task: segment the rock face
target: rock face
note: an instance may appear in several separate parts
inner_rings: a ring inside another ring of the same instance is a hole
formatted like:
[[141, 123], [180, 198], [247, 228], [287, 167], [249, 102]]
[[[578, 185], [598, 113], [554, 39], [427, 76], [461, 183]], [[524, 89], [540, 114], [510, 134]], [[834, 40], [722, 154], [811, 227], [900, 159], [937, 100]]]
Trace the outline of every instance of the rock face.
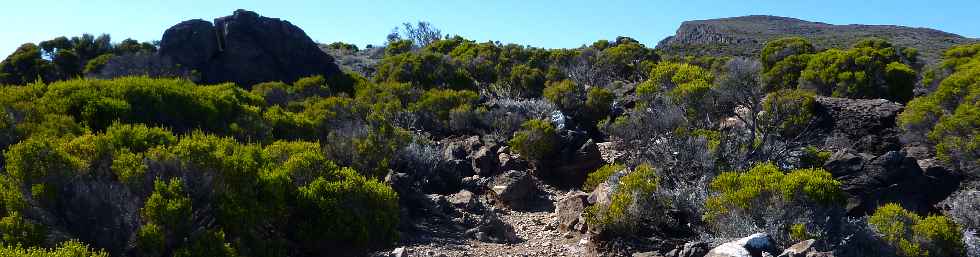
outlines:
[[535, 183], [531, 175], [523, 171], [511, 170], [500, 175], [493, 181], [491, 191], [492, 197], [497, 201], [497, 205], [512, 209], [523, 209], [528, 207], [528, 203], [534, 196], [536, 189]]
[[584, 218], [582, 215], [588, 205], [588, 194], [578, 191], [570, 192], [557, 201], [555, 210], [558, 221], [558, 226], [560, 231], [570, 231], [585, 232], [587, 229]]
[[849, 150], [835, 152], [823, 167], [843, 183], [843, 189], [848, 195], [848, 214], [854, 216], [869, 214], [879, 205], [887, 203], [898, 203], [907, 209], [921, 213], [925, 213], [931, 210], [932, 206], [949, 196], [959, 185], [960, 177], [954, 173], [939, 167], [930, 167], [928, 171], [924, 171], [919, 165], [916, 160], [899, 151], [891, 151], [878, 156], [865, 153], [859, 153]]
[[723, 55], [756, 56], [768, 40], [784, 37], [797, 36], [809, 39], [817, 48], [845, 48], [864, 38], [873, 36], [886, 39], [900, 46], [912, 47], [920, 50], [921, 58], [927, 63], [933, 63], [938, 60], [943, 51], [953, 46], [978, 41], [958, 35], [932, 29], [879, 25], [836, 25], [784, 17], [755, 15], [749, 16], [704, 20], [686, 21], [678, 29], [675, 35], [662, 40], [656, 48], [671, 54], [702, 55]]
[[213, 24], [200, 19], [181, 22], [165, 31], [160, 44], [159, 54], [186, 68], [198, 71], [202, 83], [234, 82], [239, 85], [248, 87], [258, 83], [270, 81], [281, 81], [290, 83], [300, 78], [313, 75], [322, 75], [329, 77], [342, 73], [331, 56], [320, 50], [316, 43], [301, 29], [286, 21], [274, 18], [263, 17], [251, 11], [237, 10], [233, 15], [215, 19]]
[[775, 256], [777, 253], [777, 247], [775, 242], [765, 233], [757, 233], [736, 241], [725, 243], [709, 251], [704, 257], [759, 257], [766, 253], [770, 254], [770, 256]]
[[830, 148], [851, 148], [861, 152], [876, 154], [900, 150], [901, 144], [899, 140], [900, 130], [896, 125], [896, 117], [903, 110], [903, 106], [897, 103], [882, 99], [853, 99], [826, 97], [817, 97], [817, 114], [823, 120], [822, 127], [830, 132], [826, 145]]

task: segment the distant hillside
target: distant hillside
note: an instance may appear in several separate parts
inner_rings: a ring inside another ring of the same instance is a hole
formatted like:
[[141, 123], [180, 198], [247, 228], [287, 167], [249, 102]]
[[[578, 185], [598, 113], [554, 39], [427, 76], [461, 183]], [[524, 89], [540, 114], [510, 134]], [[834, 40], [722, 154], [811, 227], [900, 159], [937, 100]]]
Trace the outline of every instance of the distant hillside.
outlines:
[[920, 57], [927, 63], [934, 63], [946, 49], [955, 45], [974, 42], [979, 40], [933, 29], [885, 25], [836, 25], [775, 16], [745, 16], [739, 17], [705, 20], [688, 21], [683, 23], [674, 35], [663, 40], [656, 47], [669, 54], [694, 55], [756, 55], [768, 40], [789, 36], [800, 36], [810, 39], [818, 48], [846, 47], [865, 37], [878, 37], [887, 39], [898, 45], [917, 48], [920, 52]]

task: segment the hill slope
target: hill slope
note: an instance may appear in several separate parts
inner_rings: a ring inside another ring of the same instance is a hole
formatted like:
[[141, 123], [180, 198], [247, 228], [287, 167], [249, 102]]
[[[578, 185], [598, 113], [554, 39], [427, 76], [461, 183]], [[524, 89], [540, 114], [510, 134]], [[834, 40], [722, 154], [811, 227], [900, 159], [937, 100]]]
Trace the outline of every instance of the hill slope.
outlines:
[[917, 48], [920, 52], [920, 57], [927, 63], [933, 63], [938, 60], [942, 52], [954, 45], [975, 42], [979, 40], [933, 29], [885, 25], [836, 25], [775, 16], [744, 16], [728, 18], [689, 21], [682, 23], [675, 35], [662, 40], [656, 47], [669, 54], [692, 55], [756, 55], [768, 40], [789, 36], [801, 36], [809, 39], [819, 48], [846, 47], [865, 37], [879, 37], [887, 39], [898, 45]]

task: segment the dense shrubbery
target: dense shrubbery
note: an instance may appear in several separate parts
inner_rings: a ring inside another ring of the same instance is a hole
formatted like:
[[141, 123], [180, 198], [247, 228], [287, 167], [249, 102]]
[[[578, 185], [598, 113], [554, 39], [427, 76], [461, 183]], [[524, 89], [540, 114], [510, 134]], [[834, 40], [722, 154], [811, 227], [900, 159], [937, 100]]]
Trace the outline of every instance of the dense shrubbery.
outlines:
[[[836, 221], [843, 213], [844, 193], [841, 187], [841, 183], [833, 178], [830, 173], [820, 168], [792, 170], [785, 174], [772, 163], [760, 163], [743, 172], [724, 172], [714, 178], [710, 185], [710, 190], [716, 194], [707, 199], [705, 219], [712, 224], [718, 233], [735, 235], [749, 231], [736, 231], [754, 227], [763, 229], [782, 243], [788, 243], [793, 236], [808, 235], [831, 237], [836, 230]], [[797, 224], [805, 224], [805, 228], [799, 228]]]
[[903, 208], [896, 204], [887, 204], [878, 208], [868, 221], [871, 225], [887, 243], [894, 247], [899, 255], [912, 257], [917, 256], [964, 256], [965, 251], [959, 226], [950, 219], [944, 216], [929, 216], [924, 218]]
[[135, 40], [127, 39], [117, 44], [112, 44], [109, 35], [103, 34], [97, 37], [87, 34], [70, 38], [62, 36], [36, 44], [30, 43], [23, 44], [12, 54], [0, 63], [0, 84], [9, 84], [13, 85], [29, 83], [39, 79], [48, 82], [73, 78], [86, 74], [99, 72], [114, 55], [123, 55], [141, 53], [151, 53], [156, 51], [156, 46], [147, 42], [141, 43]]
[[817, 52], [809, 42], [801, 38], [785, 38], [768, 42], [762, 51], [760, 58], [763, 64], [765, 87], [767, 92], [785, 89], [806, 88], [823, 95], [851, 98], [883, 98], [904, 103], [911, 99], [918, 75], [917, 70], [920, 66], [918, 62], [918, 54], [915, 49], [899, 47], [881, 39], [871, 38], [858, 42], [849, 49], [833, 49]]
[[653, 196], [660, 185], [660, 178], [655, 169], [648, 164], [641, 164], [628, 173], [611, 182], [615, 191], [611, 194], [607, 205], [599, 204], [591, 206], [587, 209], [587, 216], [594, 228], [604, 234], [612, 236], [621, 235], [627, 235], [636, 231], [642, 223], [654, 219], [662, 219], [662, 213], [653, 214], [650, 212], [662, 211], [661, 200]]
[[[947, 51], [944, 62], [924, 80], [924, 84], [938, 83], [934, 91], [925, 96], [917, 98], [908, 103], [908, 106], [898, 119], [900, 125], [917, 141], [926, 141], [935, 145], [937, 157], [964, 170], [976, 170], [980, 165], [980, 119], [980, 79], [980, 55], [977, 50], [980, 45], [968, 45], [953, 48]], [[939, 76], [935, 74], [949, 74], [944, 76]]]
[[109, 255], [103, 251], [94, 250], [82, 243], [77, 241], [69, 241], [61, 244], [56, 248], [48, 249], [36, 247], [24, 248], [23, 246], [15, 245], [8, 245], [0, 246], [0, 256], [20, 256], [43, 257], [61, 257], [65, 256], [80, 257], [108, 257]]
[[524, 158], [530, 161], [538, 161], [547, 160], [555, 154], [559, 149], [559, 136], [555, 127], [552, 123], [547, 120], [539, 119], [532, 119], [525, 122], [521, 125], [521, 131], [515, 132], [509, 143], [513, 150]]

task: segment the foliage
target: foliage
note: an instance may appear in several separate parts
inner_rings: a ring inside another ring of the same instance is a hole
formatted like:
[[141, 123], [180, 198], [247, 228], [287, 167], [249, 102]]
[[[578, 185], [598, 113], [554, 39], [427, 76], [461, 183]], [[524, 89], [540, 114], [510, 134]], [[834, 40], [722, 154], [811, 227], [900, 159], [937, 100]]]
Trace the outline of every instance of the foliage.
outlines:
[[947, 57], [941, 65], [942, 69], [952, 70], [949, 75], [943, 78], [931, 78], [939, 81], [936, 90], [924, 96], [916, 98], [907, 104], [907, 108], [898, 116], [898, 123], [912, 138], [918, 141], [925, 141], [935, 145], [937, 157], [944, 161], [964, 170], [972, 170], [980, 166], [980, 125], [980, 79], [980, 56], [970, 50], [977, 47], [972, 44], [951, 49], [947, 53]]
[[79, 257], [108, 257], [108, 253], [100, 250], [93, 250], [86, 245], [76, 240], [71, 240], [60, 244], [57, 248], [49, 249], [35, 247], [27, 248], [15, 245], [6, 245], [0, 246], [0, 256], [12, 256], [49, 257], [62, 257], [66, 256]]
[[374, 80], [377, 82], [396, 82], [411, 83], [413, 86], [426, 89], [433, 88], [472, 89], [473, 83], [464, 71], [456, 67], [447, 56], [440, 54], [428, 52], [420, 52], [418, 53], [404, 53], [398, 54], [384, 58], [378, 65]]
[[557, 129], [548, 120], [540, 119], [532, 119], [524, 122], [521, 126], [521, 131], [515, 132], [509, 143], [510, 147], [523, 158], [530, 161], [538, 161], [545, 160], [557, 153], [559, 145], [559, 137], [557, 133]]
[[809, 231], [815, 235], [826, 236], [835, 230], [835, 221], [843, 211], [844, 195], [840, 182], [834, 179], [830, 173], [820, 168], [813, 168], [792, 170], [785, 174], [772, 163], [758, 163], [745, 172], [723, 172], [713, 179], [709, 186], [710, 191], [716, 193], [705, 201], [707, 212], [703, 218], [716, 229], [725, 230], [742, 222], [750, 222], [753, 227], [766, 227], [769, 233], [783, 243], [794, 236], [800, 236], [800, 228], [794, 228], [795, 224], [807, 224], [803, 231]]
[[615, 190], [610, 197], [610, 201], [607, 206], [599, 205], [590, 206], [587, 214], [591, 224], [598, 226], [605, 235], [627, 235], [635, 230], [643, 219], [649, 219], [646, 212], [652, 210], [658, 209], [657, 200], [653, 195], [660, 185], [660, 178], [653, 167], [648, 164], [638, 166], [628, 173], [620, 178], [614, 186]]
[[906, 102], [911, 99], [917, 73], [913, 68], [917, 65], [917, 52], [913, 49], [897, 47], [883, 40], [871, 38], [857, 43], [852, 48], [847, 50], [831, 49], [820, 53], [814, 54], [800, 76], [800, 84], [821, 94], [838, 97], [857, 98], [883, 98], [900, 102]]
[[625, 166], [616, 164], [607, 164], [594, 171], [589, 174], [586, 181], [582, 186], [582, 190], [588, 192], [592, 191], [600, 184], [606, 181], [609, 177], [625, 168]]
[[806, 132], [814, 123], [816, 103], [812, 91], [798, 90], [786, 90], [778, 91], [768, 94], [762, 104], [763, 115], [761, 115], [760, 119], [779, 128], [775, 130], [786, 138], [793, 138]]
[[774, 68], [779, 63], [794, 55], [808, 54], [815, 53], [815, 48], [807, 39], [799, 37], [790, 37], [777, 39], [767, 42], [761, 51], [760, 55], [760, 59], [763, 65], [763, 70], [768, 71]]
[[963, 256], [965, 250], [962, 240], [962, 233], [958, 225], [947, 217], [933, 215], [923, 218], [916, 214], [904, 209], [900, 205], [891, 203], [879, 207], [867, 222], [875, 229], [886, 242], [896, 249], [900, 256]]
[[14, 211], [9, 213], [0, 219], [0, 245], [14, 245], [37, 246], [42, 244], [46, 236], [46, 232], [43, 227], [23, 218], [18, 212]]

